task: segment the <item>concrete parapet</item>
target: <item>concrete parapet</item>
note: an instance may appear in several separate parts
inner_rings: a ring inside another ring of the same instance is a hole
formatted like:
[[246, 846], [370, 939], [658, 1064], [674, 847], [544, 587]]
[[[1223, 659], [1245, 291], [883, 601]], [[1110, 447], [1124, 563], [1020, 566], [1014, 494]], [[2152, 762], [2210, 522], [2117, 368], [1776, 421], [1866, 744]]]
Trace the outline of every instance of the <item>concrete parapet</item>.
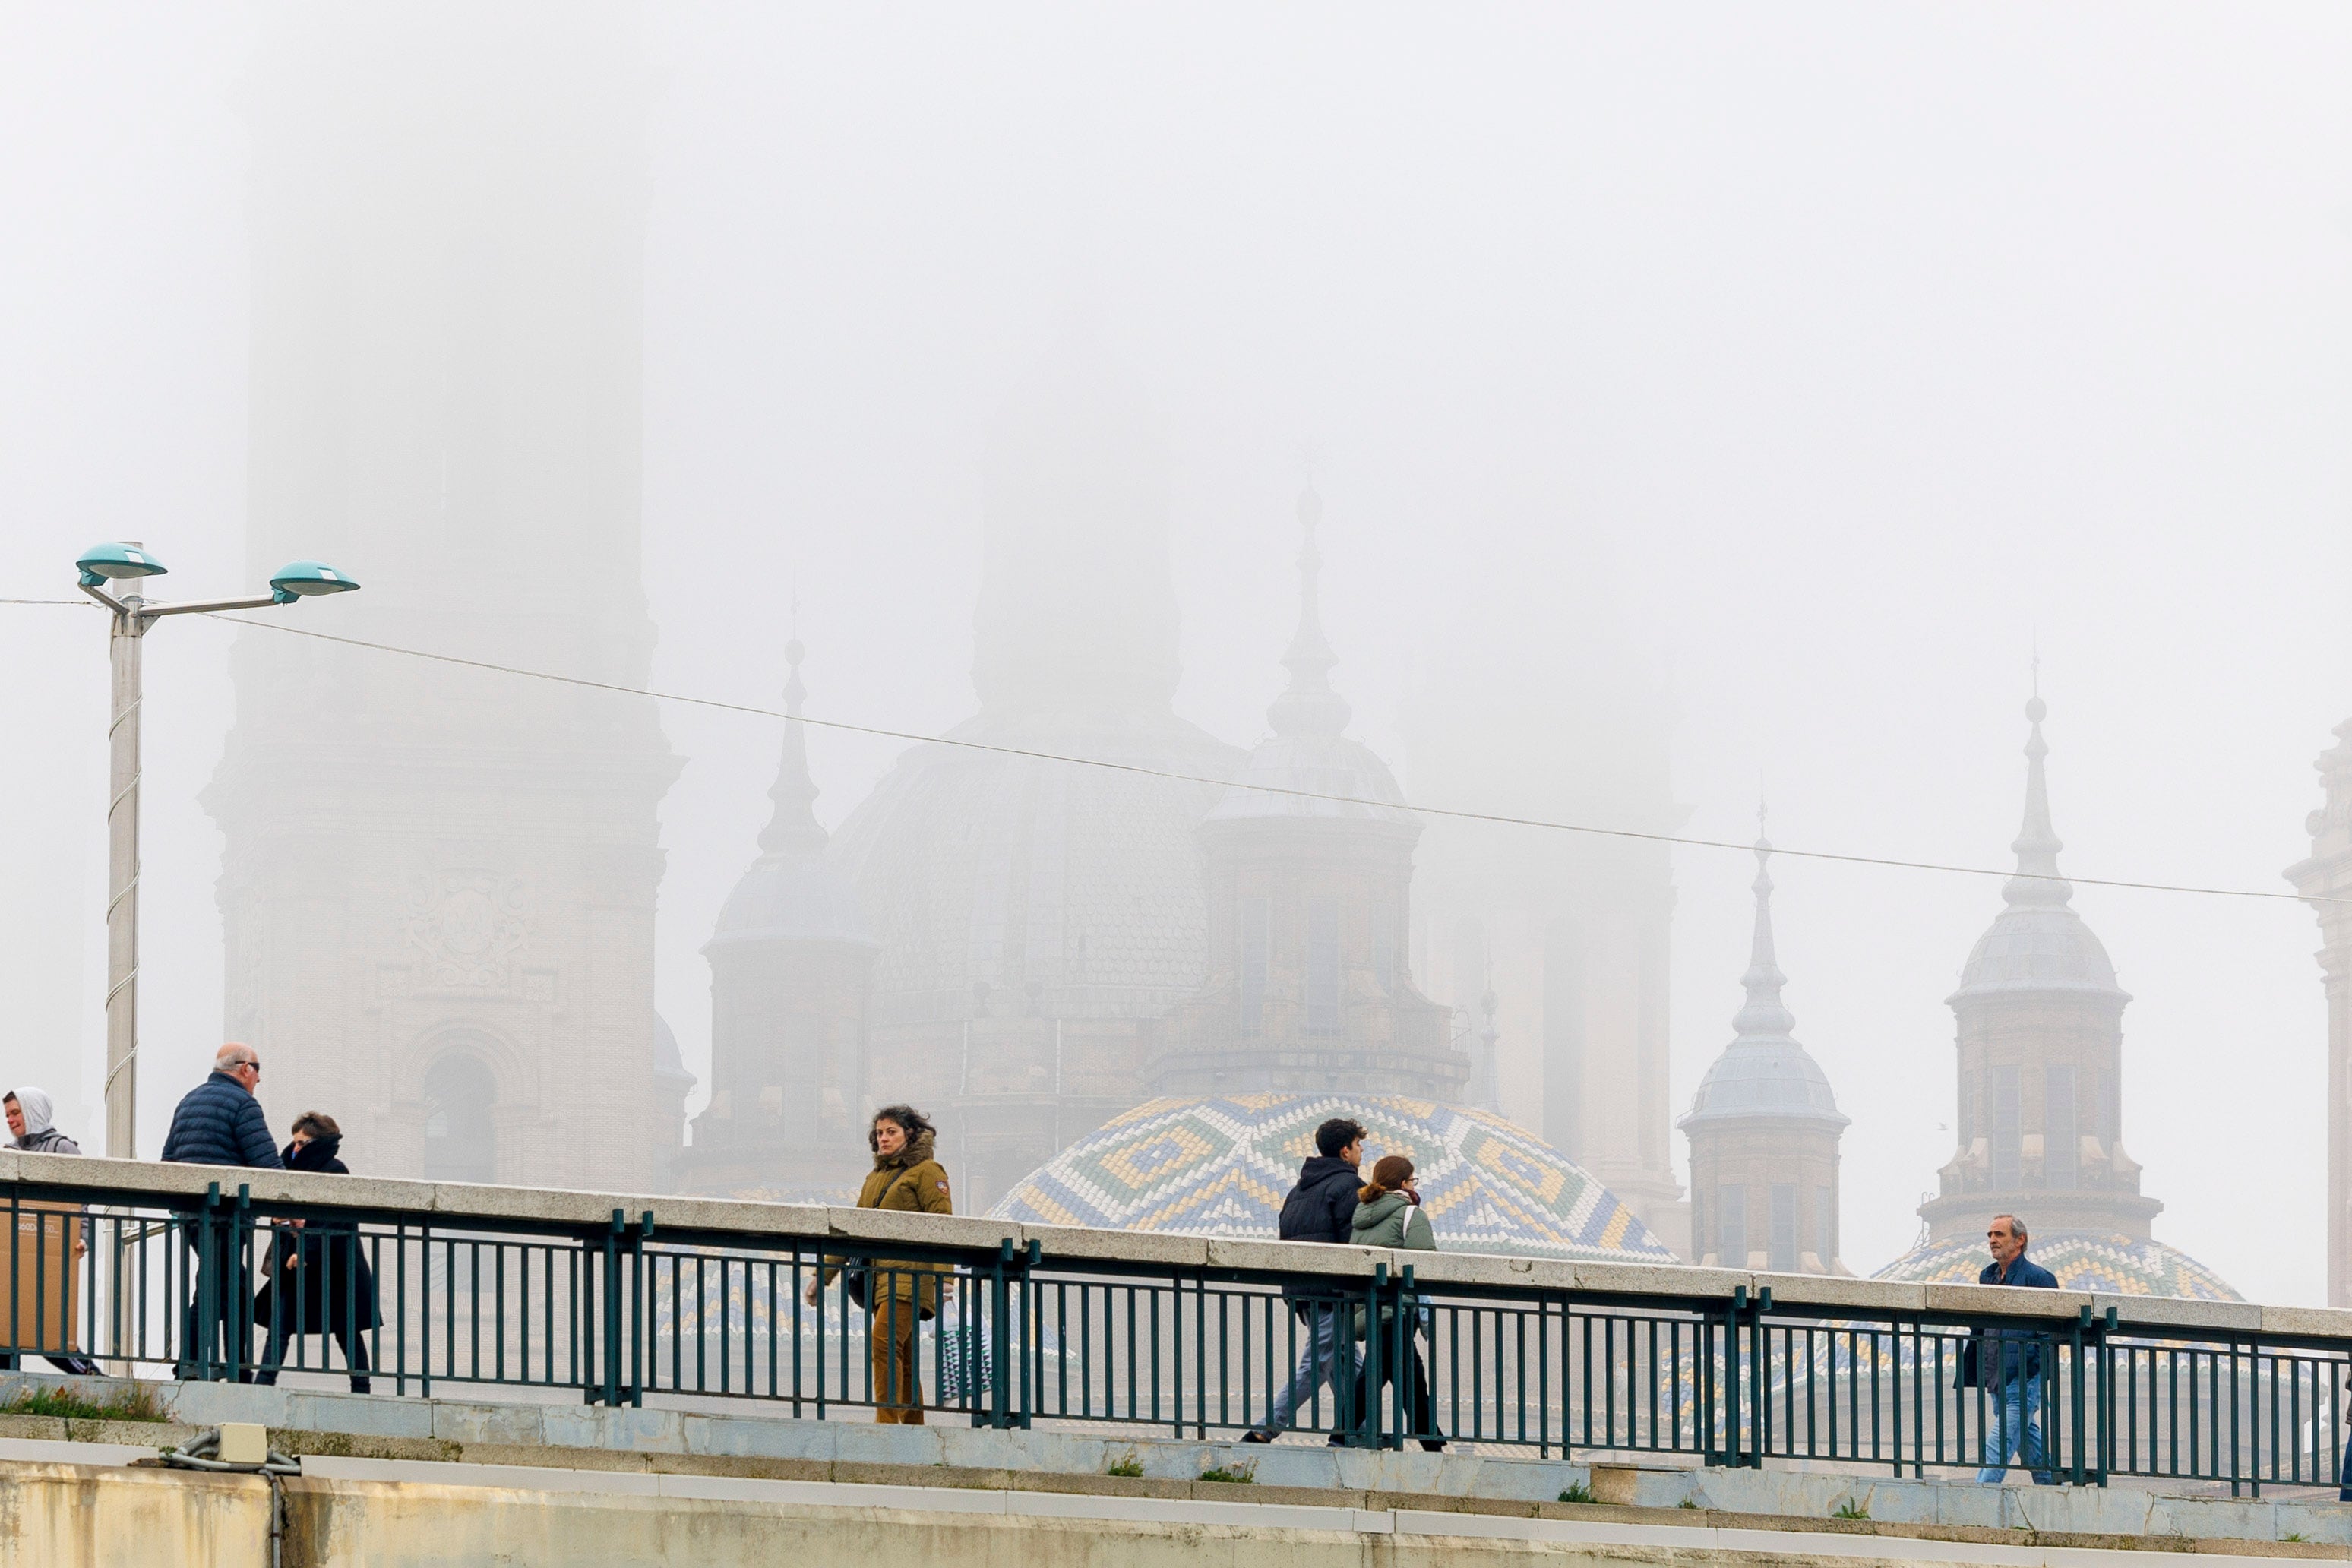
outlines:
[[2189, 1328], [2352, 1341], [2352, 1311], [1970, 1285], [1933, 1285], [1658, 1264], [1561, 1261], [1465, 1252], [1405, 1254], [1323, 1244], [1170, 1236], [1016, 1224], [1011, 1221], [727, 1200], [383, 1179], [50, 1155], [0, 1150], [0, 1180], [85, 1193], [93, 1204], [132, 1194], [180, 1205], [217, 1182], [226, 1194], [244, 1185], [257, 1203], [340, 1206], [382, 1216], [429, 1217], [439, 1230], [464, 1230], [467, 1218], [577, 1231], [606, 1227], [616, 1209], [631, 1223], [650, 1213], [656, 1227], [745, 1246], [801, 1247], [818, 1240], [924, 1244], [992, 1256], [1008, 1241], [1018, 1250], [1038, 1240], [1047, 1262], [1098, 1260], [1175, 1268], [1209, 1268], [1363, 1279], [1384, 1265], [1393, 1275], [1408, 1265], [1433, 1285], [1535, 1289], [1594, 1297], [1655, 1298], [1727, 1304], [1736, 1290], [1772, 1291], [1776, 1309], [2010, 1315], [2051, 1322], [2114, 1308], [2126, 1329]]

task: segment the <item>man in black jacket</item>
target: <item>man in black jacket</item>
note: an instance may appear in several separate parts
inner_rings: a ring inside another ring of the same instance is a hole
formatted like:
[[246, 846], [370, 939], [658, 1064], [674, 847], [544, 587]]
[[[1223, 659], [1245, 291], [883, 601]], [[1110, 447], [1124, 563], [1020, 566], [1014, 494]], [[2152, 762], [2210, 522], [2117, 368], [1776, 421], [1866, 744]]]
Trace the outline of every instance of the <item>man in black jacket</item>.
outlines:
[[[1359, 1184], [1364, 1128], [1351, 1120], [1334, 1117], [1319, 1126], [1315, 1136], [1318, 1153], [1304, 1162], [1297, 1184], [1286, 1198], [1278, 1217], [1279, 1239], [1344, 1244], [1350, 1240]], [[1313, 1397], [1328, 1378], [1338, 1390], [1342, 1376], [1350, 1374], [1337, 1363], [1353, 1348], [1340, 1331], [1348, 1315], [1334, 1296], [1318, 1295], [1308, 1286], [1285, 1286], [1294, 1313], [1309, 1330], [1288, 1382], [1275, 1396], [1265, 1423], [1243, 1436], [1244, 1443], [1267, 1443], [1293, 1424], [1298, 1407]], [[1328, 1441], [1336, 1446], [1344, 1440], [1336, 1429]]]
[[[282, 1170], [284, 1164], [255, 1094], [261, 1070], [257, 1051], [233, 1041], [219, 1048], [209, 1078], [188, 1092], [176, 1106], [161, 1157], [167, 1162]], [[194, 1296], [183, 1318], [184, 1336], [178, 1357], [178, 1376], [198, 1376], [202, 1361], [231, 1362], [239, 1382], [251, 1382], [250, 1342], [253, 1258], [235, 1230], [224, 1226], [215, 1232], [216, 1256], [206, 1265], [196, 1228], [183, 1233], [196, 1261], [193, 1273]], [[217, 1339], [204, 1331], [213, 1328], [207, 1318], [217, 1321]], [[214, 1304], [211, 1313], [201, 1310], [208, 1296]]]

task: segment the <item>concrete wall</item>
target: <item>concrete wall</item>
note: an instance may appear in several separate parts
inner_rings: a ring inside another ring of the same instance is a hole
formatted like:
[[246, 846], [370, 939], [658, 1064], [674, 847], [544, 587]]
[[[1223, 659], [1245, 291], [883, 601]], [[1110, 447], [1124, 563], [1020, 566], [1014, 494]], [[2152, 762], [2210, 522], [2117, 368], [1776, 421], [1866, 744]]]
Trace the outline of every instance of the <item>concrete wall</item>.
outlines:
[[[1643, 1517], [1630, 1510], [1474, 1511], [1327, 1505], [1290, 1496], [1234, 1501], [991, 1489], [330, 1458], [305, 1461], [305, 1474], [284, 1481], [283, 1568], [445, 1568], [456, 1564], [561, 1564], [567, 1568], [674, 1563], [707, 1568], [905, 1564], [936, 1568], [1198, 1568], [1202, 1563], [1291, 1568], [1571, 1568], [1628, 1565], [1721, 1568], [1767, 1562], [1853, 1566], [1978, 1563], [2011, 1568], [2127, 1568], [2126, 1540], [1961, 1527], [1907, 1531], [1863, 1521], [1772, 1524], [1708, 1514]], [[270, 1563], [271, 1489], [259, 1479], [154, 1469], [113, 1468], [0, 1459], [0, 1564], [66, 1568], [182, 1563], [224, 1568]], [[2221, 1564], [2251, 1564], [2284, 1555], [2347, 1559], [2347, 1546], [2313, 1542], [2242, 1549], [2212, 1540], [2172, 1543]]]

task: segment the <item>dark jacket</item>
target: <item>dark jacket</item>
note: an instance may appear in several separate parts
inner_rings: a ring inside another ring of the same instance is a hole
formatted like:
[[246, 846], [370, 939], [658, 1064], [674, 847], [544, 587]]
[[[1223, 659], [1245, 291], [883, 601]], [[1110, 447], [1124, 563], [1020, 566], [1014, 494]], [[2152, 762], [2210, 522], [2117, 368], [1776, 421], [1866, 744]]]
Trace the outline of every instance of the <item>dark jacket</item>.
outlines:
[[[1317, 1155], [1304, 1162], [1297, 1184], [1285, 1199], [1277, 1221], [1279, 1239], [1343, 1244], [1350, 1241], [1361, 1176], [1357, 1167], [1335, 1156]], [[1309, 1284], [1285, 1285], [1283, 1294], [1291, 1297], [1325, 1297], [1333, 1292]]]
[[183, 1098], [175, 1109], [161, 1157], [166, 1162], [279, 1170], [284, 1165], [257, 1100], [234, 1078], [216, 1070]]
[[[1985, 1384], [1990, 1388], [2039, 1376], [2042, 1371], [2041, 1335], [2029, 1331], [1997, 1331], [1990, 1337], [1984, 1329], [1976, 1329], [1963, 1349], [1955, 1387], [1978, 1387], [1982, 1377], [1979, 1348], [1989, 1337], [2000, 1340], [2000, 1373], [1998, 1384]], [[2059, 1289], [2056, 1277], [2021, 1254], [2003, 1278], [1998, 1263], [1989, 1263], [1980, 1272], [1978, 1284], [2032, 1289]]]
[[[254, 1300], [255, 1321], [262, 1324], [289, 1334], [373, 1329], [380, 1325], [376, 1286], [355, 1224], [313, 1219], [299, 1231], [281, 1227], [276, 1232], [266, 1270], [269, 1277]], [[298, 1172], [348, 1174], [348, 1168], [338, 1157], [340, 1136], [317, 1137], [299, 1148], [289, 1144], [282, 1154], [286, 1168]]]

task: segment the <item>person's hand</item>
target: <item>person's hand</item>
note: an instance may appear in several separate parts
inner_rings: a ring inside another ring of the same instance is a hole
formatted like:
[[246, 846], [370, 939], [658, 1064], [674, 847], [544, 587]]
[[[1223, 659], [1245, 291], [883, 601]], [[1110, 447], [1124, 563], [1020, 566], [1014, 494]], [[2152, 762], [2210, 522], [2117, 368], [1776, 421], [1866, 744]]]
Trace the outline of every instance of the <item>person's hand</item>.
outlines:
[[817, 1302], [821, 1283], [820, 1278], [813, 1276], [808, 1281], [803, 1292], [803, 1301], [813, 1306]]

